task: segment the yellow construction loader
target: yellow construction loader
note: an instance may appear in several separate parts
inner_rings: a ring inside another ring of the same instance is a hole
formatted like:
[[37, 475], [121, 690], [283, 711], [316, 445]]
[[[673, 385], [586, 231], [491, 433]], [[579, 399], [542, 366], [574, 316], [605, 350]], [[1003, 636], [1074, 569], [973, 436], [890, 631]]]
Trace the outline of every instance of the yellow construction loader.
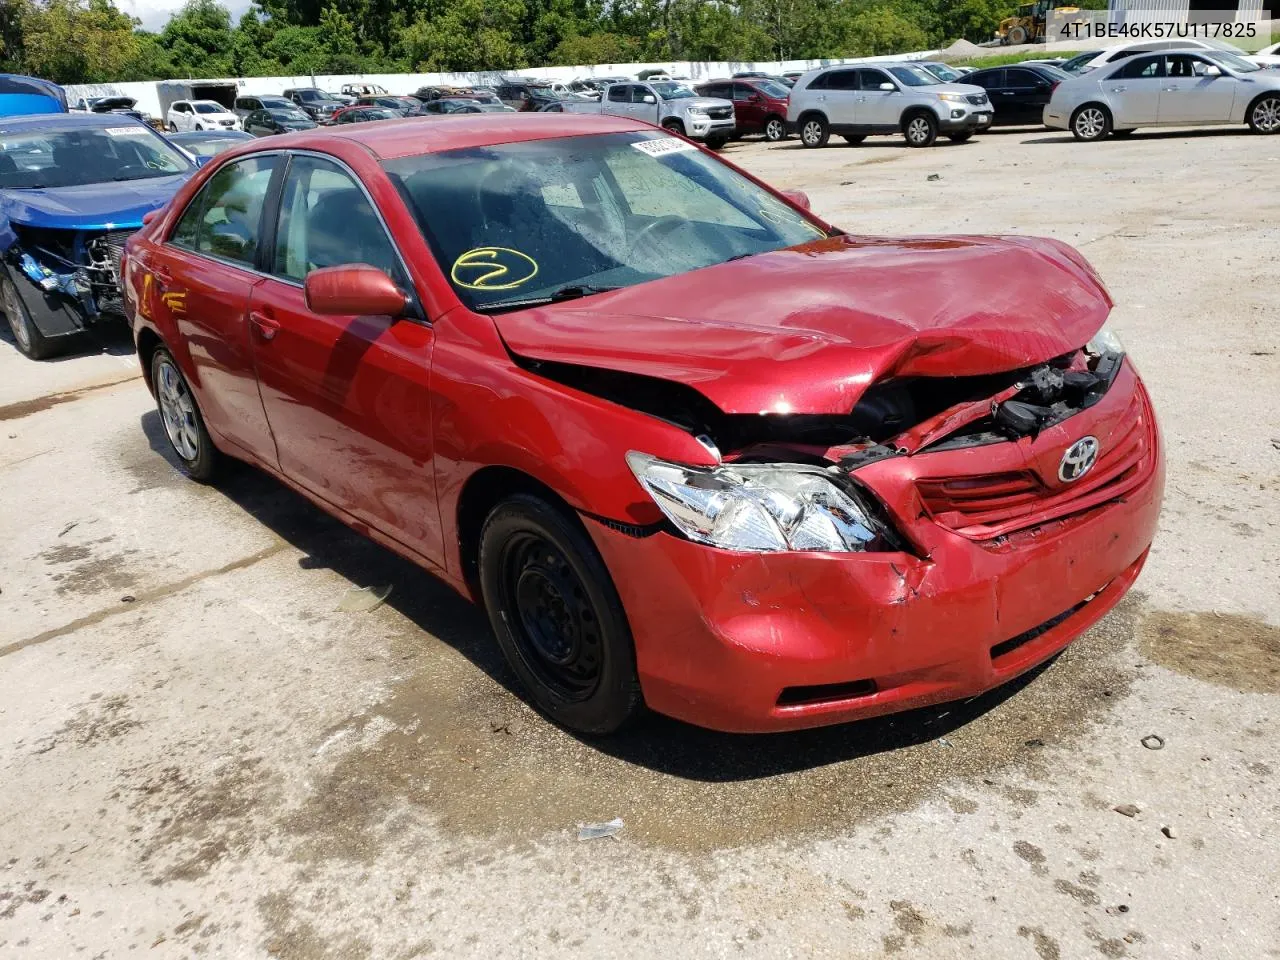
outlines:
[[1003, 44], [1012, 45], [1040, 42], [1045, 40], [1048, 15], [1052, 12], [1055, 20], [1079, 13], [1081, 8], [1062, 3], [1061, 0], [1037, 0], [1037, 2], [1020, 4], [1016, 14], [1001, 21], [995, 35]]

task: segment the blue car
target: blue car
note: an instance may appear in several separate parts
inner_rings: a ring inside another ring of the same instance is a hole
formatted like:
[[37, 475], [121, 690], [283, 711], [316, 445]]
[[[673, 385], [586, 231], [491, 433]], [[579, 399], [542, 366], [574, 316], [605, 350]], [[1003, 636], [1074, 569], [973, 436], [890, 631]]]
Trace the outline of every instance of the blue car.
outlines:
[[22, 75], [0, 74], [0, 117], [19, 116], [58, 113], [66, 113], [68, 109], [65, 93], [61, 87], [49, 81]]
[[141, 227], [144, 215], [165, 205], [198, 167], [188, 155], [144, 124], [123, 115], [65, 114], [0, 119], [0, 302], [20, 351], [35, 360], [51, 357], [72, 347], [86, 328], [106, 318], [123, 317], [119, 280], [121, 256], [127, 237]]

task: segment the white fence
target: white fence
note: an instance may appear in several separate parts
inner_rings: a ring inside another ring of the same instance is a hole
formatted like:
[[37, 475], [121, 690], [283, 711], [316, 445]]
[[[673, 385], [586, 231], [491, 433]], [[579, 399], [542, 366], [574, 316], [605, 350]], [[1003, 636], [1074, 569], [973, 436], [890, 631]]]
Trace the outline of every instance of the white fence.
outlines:
[[[595, 76], [634, 76], [642, 70], [662, 69], [673, 76], [688, 77], [698, 82], [728, 76], [741, 71], [762, 71], [772, 73], [813, 69], [824, 65], [881, 60], [923, 59], [937, 51], [922, 51], [892, 56], [849, 59], [792, 60], [769, 62], [689, 62], [631, 63], [565, 67], [553, 67], [491, 72], [298, 76], [250, 78], [202, 78], [202, 82], [234, 82], [243, 94], [277, 95], [287, 88], [313, 86], [336, 92], [347, 83], [372, 83], [380, 85], [392, 94], [407, 95], [425, 85], [465, 86], [494, 83], [505, 77], [523, 76], [562, 81]], [[139, 110], [158, 118], [161, 114], [157, 81], [86, 85], [65, 86], [69, 102], [74, 103], [82, 97], [126, 96], [136, 99]]]

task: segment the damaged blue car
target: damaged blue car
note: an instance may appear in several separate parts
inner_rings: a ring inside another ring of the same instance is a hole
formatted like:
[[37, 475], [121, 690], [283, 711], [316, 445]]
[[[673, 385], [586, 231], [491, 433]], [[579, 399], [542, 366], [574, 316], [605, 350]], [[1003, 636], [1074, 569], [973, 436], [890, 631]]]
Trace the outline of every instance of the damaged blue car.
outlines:
[[144, 215], [163, 206], [198, 167], [187, 155], [147, 126], [123, 115], [62, 114], [0, 119], [0, 302], [20, 351], [32, 359], [50, 358], [71, 348], [87, 328], [102, 321], [123, 317], [118, 269], [126, 239], [142, 225]]

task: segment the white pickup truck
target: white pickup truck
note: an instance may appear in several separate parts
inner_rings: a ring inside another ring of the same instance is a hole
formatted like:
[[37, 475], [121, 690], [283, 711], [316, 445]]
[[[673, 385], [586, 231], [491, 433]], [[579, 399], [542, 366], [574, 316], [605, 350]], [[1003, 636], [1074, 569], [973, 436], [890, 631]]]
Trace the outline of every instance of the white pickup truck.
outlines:
[[682, 83], [668, 80], [649, 82], [623, 82], [611, 84], [605, 88], [599, 101], [563, 102], [563, 111], [578, 113], [601, 113], [643, 120], [706, 143], [708, 147], [715, 149], [723, 145], [735, 131], [734, 104], [729, 100], [701, 97]]

